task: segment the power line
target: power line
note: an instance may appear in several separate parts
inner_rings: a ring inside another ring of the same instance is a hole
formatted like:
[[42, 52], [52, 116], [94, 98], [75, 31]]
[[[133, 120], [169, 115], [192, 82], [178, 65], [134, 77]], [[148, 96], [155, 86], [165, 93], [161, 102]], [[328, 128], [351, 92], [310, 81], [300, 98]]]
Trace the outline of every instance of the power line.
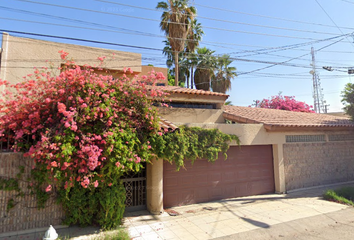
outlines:
[[340, 0], [347, 3], [354, 4], [354, 2], [346, 0]]
[[[27, 2], [37, 4], [45, 5], [63, 8], [66, 8], [75, 10], [92, 12], [96, 13], [112, 15], [124, 17], [137, 19], [151, 21], [159, 22], [163, 22], [163, 21], [155, 19], [132, 16], [123, 14], [106, 12], [88, 9], [79, 8], [60, 5], [47, 3], [33, 1], [27, 0], [14, 0], [16, 1]], [[281, 35], [264, 33], [256, 32], [251, 32], [238, 30], [228, 29], [213, 27], [204, 26], [204, 28], [216, 30], [221, 31], [233, 32], [247, 34], [261, 35], [264, 36], [274, 37], [289, 38], [294, 39], [313, 40], [319, 40], [314, 38], [302, 37], [295, 36]], [[180, 24], [185, 25], [184, 23], [177, 23], [175, 24]], [[12, 8], [2, 7], [0, 8], [5, 8], [10, 9]]]
[[[274, 29], [291, 31], [302, 32], [319, 34], [334, 35], [339, 35], [335, 33], [321, 32], [314, 31], [299, 29], [287, 28], [274, 26], [255, 24], [242, 22], [226, 20], [213, 18], [197, 15], [197, 18], [220, 22], [230, 23], [234, 24], [252, 26], [256, 27], [260, 27]], [[145, 10], [154, 11], [164, 12], [165, 11], [161, 10], [149, 8], [137, 6], [126, 4], [109, 1], [103, 0], [93, 0], [95, 1], [108, 3], [118, 5], [125, 6], [133, 8], [141, 9]]]
[[[159, 35], [155, 35], [147, 33], [139, 32], [135, 33], [118, 31], [112, 30], [93, 28], [84, 27], [68, 25], [51, 23], [34, 21], [25, 20], [0, 17], [0, 19], [16, 21], [24, 22], [28, 22], [32, 23], [50, 25], [64, 27], [76, 28], [83, 29], [109, 32], [126, 34], [139, 35], [147, 36], [152, 37], [156, 37], [165, 38], [165, 36]], [[312, 42], [297, 44], [271, 48], [272, 49], [279, 49], [277, 50], [270, 51], [272, 52], [281, 51], [291, 49], [316, 43], [317, 42], [332, 40], [334, 38], [329, 38], [331, 39], [325, 39], [314, 42]], [[270, 52], [264, 53], [259, 53], [259, 52], [264, 50], [268, 50], [269, 48], [267, 49], [249, 50], [245, 50], [237, 53], [254, 52], [258, 52], [256, 54], [244, 55], [240, 57], [243, 57], [262, 54], [267, 54]], [[224, 44], [228, 44], [226, 43], [211, 42], [209, 43]], [[204, 44], [209, 45], [208, 42], [205, 41]], [[232, 53], [232, 54], [236, 54], [236, 53]], [[86, 22], [89, 23], [91, 22]], [[110, 27], [112, 26], [107, 26]]]
[[[47, 17], [62, 19], [81, 23], [86, 24], [104, 26], [102, 27], [116, 28], [116, 27], [89, 22], [80, 20], [67, 18], [55, 16], [53, 15], [44, 14], [40, 13], [32, 12], [24, 10], [16, 9], [11, 9], [11, 10], [23, 12], [28, 14], [32, 14], [39, 15]], [[135, 34], [153, 37], [160, 37], [162, 38], [163, 36], [154, 34], [137, 31], [135, 31], [129, 30], [133, 32], [134, 33], [126, 33], [122, 32], [120, 33], [127, 34]], [[233, 45], [240, 45], [238, 44], [221, 43], [217, 42], [208, 42], [204, 41], [204, 44], [208, 45], [212, 45], [208, 43], [212, 43], [219, 44], [226, 45], [224, 44]], [[108, 31], [110, 30], [105, 30], [86, 28], [92, 30], [104, 31]], [[79, 27], [73, 26], [66, 26], [69, 27], [74, 27], [78, 28]], [[43, 24], [48, 24], [46, 23], [40, 23]], [[255, 51], [260, 51], [258, 50], [252, 50]], [[117, 29], [121, 29], [123, 28], [119, 28]], [[124, 29], [122, 30], [126, 30], [128, 29]], [[5, 8], [8, 9], [10, 8]], [[13, 20], [15, 19], [10, 19]], [[39, 23], [41, 22], [36, 22]], [[249, 51], [244, 51], [247, 52]]]
[[[277, 65], [287, 63], [293, 60], [309, 55], [309, 53], [308, 53], [301, 55], [302, 56], [292, 58], [288, 60], [284, 61], [280, 63], [275, 63], [271, 65], [261, 68], [257, 69], [247, 72], [246, 72], [242, 74], [247, 74], [259, 71], [270, 68]], [[332, 45], [337, 43], [338, 42], [343, 40], [341, 39], [333, 43], [327, 45], [317, 50], [318, 51], [319, 51]]]
[[[16, 33], [32, 35], [56, 38], [73, 40], [80, 41], [96, 43], [112, 45], [119, 46], [130, 47], [134, 48], [154, 50], [161, 51], [160, 49], [149, 48], [145, 47], [136, 46], [119, 44], [115, 43], [111, 43], [99, 41], [83, 39], [72, 38], [66, 37], [57, 36], [40, 34], [14, 31], [0, 29], [0, 31], [6, 31]], [[292, 64], [290, 64], [286, 63], [297, 58], [294, 58], [290, 59], [286, 61], [280, 62], [275, 62], [263, 61], [248, 59], [235, 58], [231, 58], [231, 60], [258, 63], [266, 64], [270, 64], [272, 65], [263, 68], [254, 70], [250, 72], [241, 72], [239, 75], [249, 74], [258, 71], [277, 65], [305, 68], [309, 68], [308, 66]], [[318, 50], [319, 51], [336, 43], [332, 43]], [[308, 54], [297, 57], [298, 58], [299, 58]], [[342, 40], [341, 38], [340, 40], [336, 42], [338, 42]]]
[[122, 44], [107, 42], [100, 41], [94, 40], [90, 40], [78, 38], [67, 37], [51, 35], [34, 33], [25, 32], [19, 31], [15, 31], [4, 29], [0, 29], [0, 31], [5, 32], [7, 32], [19, 34], [24, 34], [28, 35], [45, 37], [50, 38], [54, 38], [70, 40], [85, 42], [95, 43], [99, 44], [103, 44], [108, 45], [125, 47], [130, 48], [134, 48], [152, 50], [161, 51], [161, 49], [146, 47], [137, 46], [131, 45]]
[[[33, 21], [16, 19], [8, 18], [2, 18], [2, 19], [14, 21], [23, 21], [41, 24], [60, 26], [66, 27], [79, 28], [100, 31], [113, 32], [125, 34], [140, 35], [151, 37], [164, 38], [166, 37], [162, 35], [158, 35], [139, 31], [135, 31], [122, 28], [118, 28], [114, 26], [100, 24], [86, 21], [69, 18], [58, 16], [34, 12], [20, 9], [15, 9], [11, 8], [3, 7], [0, 6], [0, 8], [5, 8], [6, 10], [18, 12], [28, 14], [35, 15], [62, 20], [73, 22], [76, 22], [87, 25], [95, 25], [112, 29], [116, 29], [121, 30], [130, 31], [132, 32], [121, 32], [110, 30], [103, 29], [87, 28], [76, 26], [65, 25], [52, 23], [48, 23]], [[202, 43], [206, 45], [218, 44], [222, 46], [220, 47], [227, 48], [223, 45], [241, 46], [243, 46], [244, 45], [231, 43], [217, 42], [203, 41]], [[314, 42], [307, 43], [310, 44], [315, 43], [316, 41], [312, 41]], [[185, 39], [183, 40], [190, 41], [189, 39]], [[317, 41], [322, 41], [323, 40], [319, 40]]]
[[[343, 32], [334, 21], [327, 12], [317, 0], [315, 0], [316, 2], [324, 12], [327, 16], [337, 28], [343, 35]], [[348, 43], [349, 41], [350, 43], [354, 48], [354, 44], [350, 41], [347, 39]]]
[[[157, 51], [161, 51], [161, 49], [152, 48], [137, 46], [121, 44], [92, 40], [82, 39], [67, 37], [48, 35], [43, 34], [31, 33], [15, 31], [0, 29], [0, 31], [5, 31], [20, 34], [25, 34], [33, 36], [40, 36], [52, 38], [56, 38], [63, 39], [79, 41], [94, 43], [110, 45], [116, 46], [120, 46], [134, 48], [153, 50]], [[309, 54], [305, 54], [298, 57], [289, 59], [289, 60], [281, 62], [275, 62], [256, 60], [251, 59], [235, 58], [230, 58], [231, 60], [238, 61], [267, 64], [272, 64], [269, 66], [265, 67], [248, 72], [240, 73], [241, 75], [246, 74], [247, 74], [269, 68], [273, 66], [279, 65], [304, 68], [309, 68], [308, 66], [304, 65], [288, 64], [288, 62], [304, 56]], [[332, 43], [318, 50], [321, 50], [325, 48], [334, 44], [336, 43]], [[338, 40], [341, 41], [342, 39]]]
[[[290, 22], [305, 24], [310, 25], [314, 25], [318, 26], [327, 27], [336, 28], [336, 26], [328, 25], [319, 23], [315, 23], [302, 21], [290, 19], [281, 18], [279, 17], [275, 17], [263, 15], [248, 13], [237, 11], [229, 9], [218, 8], [200, 4], [195, 4], [195, 5], [206, 8], [222, 11], [240, 14], [252, 16], [265, 18], [278, 20]], [[351, 30], [353, 30], [353, 28], [347, 27], [342, 27], [340, 28]]]
[[[34, 33], [20, 32], [19, 31], [3, 30], [4, 31], [8, 31], [8, 32], [24, 34], [38, 36], [42, 36], [47, 37], [64, 39], [80, 41], [95, 43], [111, 45], [127, 47], [143, 49], [159, 51], [163, 51], [160, 49], [152, 48], [137, 46], [127, 45], [114, 43], [110, 43], [101, 41], [91, 40], [75, 38], [64, 37], [60, 36], [47, 35]], [[265, 63], [261, 61], [249, 60], [248, 60], [237, 58], [232, 58], [235, 60], [243, 61], [247, 61], [263, 63]], [[334, 37], [330, 38], [321, 40], [319, 41], [326, 41], [335, 39], [338, 37]], [[295, 44], [294, 46], [299, 46]], [[188, 52], [187, 55], [189, 54]], [[1, 28], [0, 30], [1, 32]]]
[[[139, 35], [151, 37], [161, 38], [166, 39], [166, 36], [153, 34], [151, 33], [141, 32], [135, 31], [137, 32], [128, 32], [112, 30], [96, 28], [93, 28], [77, 26], [61, 24], [42, 22], [27, 20], [10, 18], [0, 17], [0, 19], [22, 22], [40, 24], [45, 25], [49, 25], [63, 27], [82, 29], [108, 32], [125, 34], [132, 35]], [[260, 46], [254, 46], [237, 44], [231, 43], [217, 42], [203, 41], [202, 43], [206, 45], [209, 45], [218, 44], [213, 46], [221, 47], [224, 45], [241, 46], [258, 47]], [[112, 29], [116, 28], [113, 26], [97, 24], [105, 27], [114, 28]], [[58, 16], [43, 14], [43, 16], [54, 17], [56, 18]], [[82, 23], [86, 23], [91, 24], [92, 22], [83, 21], [79, 21]], [[62, 18], [65, 20], [74, 20], [75, 22], [75, 19], [67, 18]], [[312, 41], [312, 42], [305, 44], [306, 45], [316, 43]], [[34, 12], [26, 11], [24, 12], [28, 13], [32, 13]], [[192, 40], [186, 39], [183, 40], [190, 41]], [[246, 52], [253, 51], [251, 50], [250, 50]], [[228, 48], [231, 49], [235, 49], [233, 48]], [[326, 41], [328, 40], [324, 40], [322, 41]], [[122, 28], [117, 28], [120, 29]]]

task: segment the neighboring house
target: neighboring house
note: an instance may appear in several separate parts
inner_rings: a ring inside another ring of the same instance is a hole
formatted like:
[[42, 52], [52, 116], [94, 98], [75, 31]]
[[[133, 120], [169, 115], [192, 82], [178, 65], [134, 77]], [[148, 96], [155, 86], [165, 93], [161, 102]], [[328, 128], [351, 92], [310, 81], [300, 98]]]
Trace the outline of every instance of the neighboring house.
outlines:
[[[11, 83], [17, 83], [22, 81], [24, 76], [32, 73], [35, 67], [39, 68], [53, 66], [52, 70], [54, 74], [58, 74], [61, 70], [57, 69], [64, 63], [58, 52], [62, 50], [69, 53], [69, 59], [73, 59], [77, 65], [82, 66], [86, 64], [97, 68], [96, 72], [103, 74], [107, 72], [116, 78], [124, 74], [124, 68], [131, 68], [133, 73], [127, 76], [145, 75], [152, 70], [163, 73], [167, 77], [167, 68], [163, 68], [148, 66], [141, 66], [142, 60], [141, 54], [129, 52], [125, 52], [107, 49], [98, 48], [40, 40], [34, 39], [10, 36], [7, 32], [2, 34], [2, 42], [0, 54], [0, 79], [5, 80]], [[103, 64], [101, 66], [98, 57], [106, 57]], [[164, 85], [167, 85], [168, 80], [159, 82]], [[102, 67], [104, 70], [97, 70]]]

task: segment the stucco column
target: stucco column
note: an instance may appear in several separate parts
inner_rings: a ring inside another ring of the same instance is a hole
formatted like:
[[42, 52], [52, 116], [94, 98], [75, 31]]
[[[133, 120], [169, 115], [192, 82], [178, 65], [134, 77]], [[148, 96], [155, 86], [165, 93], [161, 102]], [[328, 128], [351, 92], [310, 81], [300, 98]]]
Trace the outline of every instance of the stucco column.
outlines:
[[275, 191], [278, 193], [282, 193], [286, 192], [285, 179], [284, 163], [283, 150], [283, 144], [273, 144], [273, 159], [274, 173], [275, 187]]
[[147, 164], [147, 209], [153, 214], [159, 214], [163, 213], [163, 160], [161, 159], [155, 159], [150, 163], [152, 164]]

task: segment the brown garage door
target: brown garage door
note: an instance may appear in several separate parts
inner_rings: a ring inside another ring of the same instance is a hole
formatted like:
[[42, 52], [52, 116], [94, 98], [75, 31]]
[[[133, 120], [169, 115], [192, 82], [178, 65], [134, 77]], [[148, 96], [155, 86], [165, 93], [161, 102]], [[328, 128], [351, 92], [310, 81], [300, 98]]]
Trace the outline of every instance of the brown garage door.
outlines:
[[228, 155], [226, 162], [222, 156], [214, 163], [207, 162], [207, 160], [196, 160], [192, 166], [187, 160], [185, 168], [177, 172], [175, 166], [167, 162], [164, 163], [163, 180], [163, 191], [164, 207], [169, 207], [211, 201], [234, 197], [247, 196], [260, 194], [271, 193], [275, 191], [272, 152], [272, 145], [264, 145], [260, 146], [231, 146], [227, 153]]

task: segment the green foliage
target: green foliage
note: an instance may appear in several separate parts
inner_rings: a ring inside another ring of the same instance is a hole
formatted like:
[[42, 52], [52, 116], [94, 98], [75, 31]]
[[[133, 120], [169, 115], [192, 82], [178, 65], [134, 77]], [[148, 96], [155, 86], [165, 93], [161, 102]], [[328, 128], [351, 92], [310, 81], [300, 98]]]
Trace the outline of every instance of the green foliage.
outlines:
[[237, 136], [223, 133], [217, 129], [205, 129], [197, 127], [192, 127], [190, 128], [181, 126], [175, 133], [168, 133], [161, 136], [155, 136], [151, 142], [158, 157], [170, 162], [174, 162], [178, 170], [184, 166], [184, 161], [189, 160], [193, 162], [198, 159], [208, 159], [211, 163], [218, 159], [219, 153], [223, 153], [225, 158], [227, 158], [226, 152], [229, 148], [229, 143], [234, 140], [239, 145], [239, 140]]
[[[174, 70], [168, 70], [168, 85], [171, 86], [175, 86], [175, 77], [173, 73]], [[179, 81], [178, 84], [180, 87], [184, 87], [185, 83], [183, 81]]]
[[9, 212], [13, 207], [14, 209], [15, 203], [15, 202], [13, 198], [11, 198], [10, 200], [9, 198], [6, 208], [7, 212]]
[[324, 199], [348, 205], [354, 206], [353, 199], [354, 201], [354, 188], [352, 187], [344, 187], [339, 189], [333, 190], [327, 190], [324, 195]]
[[88, 188], [82, 188], [78, 186], [75, 186], [68, 191], [58, 191], [59, 195], [58, 199], [65, 211], [66, 218], [64, 222], [66, 224], [78, 224], [82, 226], [86, 226], [98, 224], [104, 228], [102, 229], [112, 229], [120, 225], [125, 208], [124, 201], [125, 203], [125, 190], [118, 176], [115, 180], [107, 185], [101, 185], [96, 188], [92, 187]]
[[97, 200], [99, 200], [101, 208], [97, 213], [98, 224], [105, 227], [107, 229], [111, 229], [116, 227], [121, 224], [121, 220], [123, 216], [125, 209], [125, 205], [126, 193], [123, 185], [120, 181], [117, 185], [113, 185], [109, 190], [101, 188], [97, 195]]
[[81, 226], [88, 226], [93, 224], [95, 220], [95, 214], [98, 208], [98, 202], [95, 195], [96, 189], [82, 188], [78, 186], [75, 186], [68, 191], [58, 191], [59, 196], [58, 200], [62, 205], [66, 215], [66, 219], [64, 220], [64, 224], [78, 224]]
[[44, 189], [45, 184], [49, 182], [48, 174], [44, 174], [46, 168], [42, 165], [38, 165], [37, 168], [31, 170], [32, 183], [29, 187], [30, 191], [31, 194], [36, 196], [37, 202], [37, 208], [40, 209], [44, 208], [46, 203], [50, 196], [50, 193], [46, 192]]
[[[23, 197], [24, 195], [23, 191], [20, 189], [19, 184], [19, 180], [21, 180], [22, 176], [22, 175], [24, 172], [24, 167], [20, 165], [19, 170], [20, 170], [18, 174], [17, 173], [16, 178], [6, 178], [0, 177], [0, 190], [5, 191], [14, 191], [18, 193], [15, 195], [15, 199], [17, 197]], [[16, 204], [14, 199], [12, 198], [8, 200], [6, 207], [6, 211], [8, 212], [13, 208], [14, 208]]]
[[126, 229], [122, 228], [118, 228], [117, 230], [110, 232], [105, 232], [103, 233], [98, 237], [93, 238], [93, 240], [129, 240], [131, 239]]
[[347, 83], [342, 93], [342, 103], [345, 105], [343, 109], [350, 117], [351, 115], [352, 120], [354, 120], [354, 84], [352, 83]]
[[20, 191], [18, 180], [16, 179], [11, 178], [7, 179], [0, 177], [0, 190], [9, 191]]

